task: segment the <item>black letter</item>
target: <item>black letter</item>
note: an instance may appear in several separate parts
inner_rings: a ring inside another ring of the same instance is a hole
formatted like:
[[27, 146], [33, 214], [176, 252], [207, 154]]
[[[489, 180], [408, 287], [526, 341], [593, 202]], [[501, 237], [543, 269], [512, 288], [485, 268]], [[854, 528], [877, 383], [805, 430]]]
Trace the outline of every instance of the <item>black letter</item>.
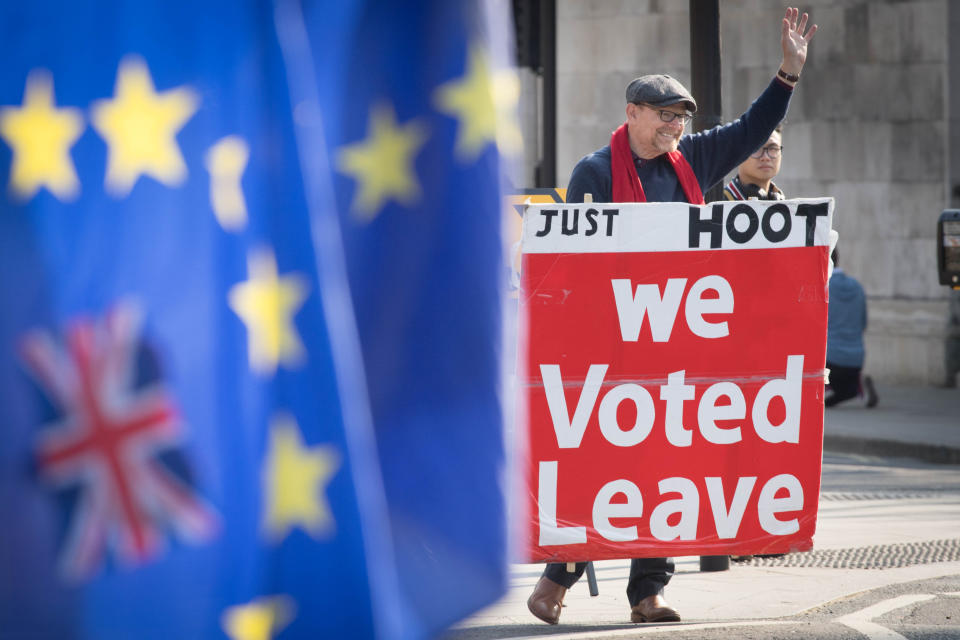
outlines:
[[[789, 215], [789, 208], [784, 203], [777, 203], [768, 207], [763, 215], [762, 224], [762, 230], [766, 239], [771, 242], [780, 242], [786, 239], [789, 235], [792, 225], [792, 221]], [[783, 224], [780, 231], [774, 231], [771, 224], [772, 214], [779, 213], [783, 219]]]
[[568, 218], [568, 209], [563, 209], [562, 222], [562, 235], [576, 235], [578, 228], [578, 221], [579, 209], [573, 209], [573, 221], [572, 228], [568, 228], [567, 222]]
[[556, 216], [558, 212], [557, 210], [541, 210], [541, 215], [545, 216], [545, 223], [544, 228], [536, 233], [536, 237], [542, 237], [546, 235], [550, 232], [552, 217]]
[[711, 219], [705, 220], [700, 218], [700, 208], [692, 205], [689, 209], [689, 238], [688, 242], [689, 248], [700, 248], [700, 234], [706, 232], [711, 234], [710, 248], [720, 248], [722, 236], [722, 222], [723, 208], [722, 204], [714, 204], [712, 208]]
[[816, 222], [816, 218], [822, 216], [826, 216], [828, 212], [828, 206], [826, 202], [814, 205], [810, 204], [800, 204], [795, 215], [806, 217], [806, 225], [805, 246], [813, 246], [815, 233]]
[[611, 237], [613, 234], [613, 218], [619, 214], [619, 209], [604, 209], [602, 214], [607, 217], [607, 223], [606, 236]]
[[598, 211], [592, 208], [585, 211], [585, 216], [587, 221], [590, 225], [590, 230], [584, 233], [587, 236], [591, 236], [595, 234], [597, 230], [598, 226], [596, 220], [596, 216], [598, 215]]
[[[726, 228], [728, 236], [735, 242], [739, 244], [743, 244], [750, 240], [755, 234], [759, 226], [758, 216], [750, 206], [742, 203], [735, 205], [730, 211], [726, 223]], [[736, 217], [742, 214], [748, 215], [748, 225], [746, 230], [742, 232], [736, 229], [735, 223]]]

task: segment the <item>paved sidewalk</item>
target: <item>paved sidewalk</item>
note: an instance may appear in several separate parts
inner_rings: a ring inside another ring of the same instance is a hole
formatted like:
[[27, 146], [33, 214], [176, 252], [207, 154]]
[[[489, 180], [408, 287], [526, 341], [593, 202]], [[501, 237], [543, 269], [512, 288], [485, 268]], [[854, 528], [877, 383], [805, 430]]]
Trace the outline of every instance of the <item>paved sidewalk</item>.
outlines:
[[[730, 571], [701, 573], [697, 557], [676, 558], [677, 572], [667, 589], [667, 599], [683, 615], [684, 624], [699, 622], [761, 620], [793, 615], [844, 596], [885, 585], [960, 573], [960, 458], [960, 389], [878, 386], [880, 404], [870, 410], [853, 401], [827, 411], [825, 419], [825, 462], [817, 531], [812, 552], [745, 564], [731, 563]], [[449, 632], [448, 638], [462, 640], [555, 636], [584, 638], [620, 636], [652, 625], [631, 625], [625, 591], [630, 561], [595, 562], [600, 596], [590, 597], [586, 578], [568, 591], [560, 626], [550, 626], [536, 620], [527, 610], [525, 602], [541, 572], [542, 565], [513, 565], [509, 592], [501, 601], [469, 618]], [[895, 456], [881, 459], [868, 456]]]
[[960, 464], [960, 389], [876, 385], [880, 400], [878, 406], [871, 409], [865, 408], [859, 400], [850, 400], [826, 411], [824, 423], [824, 447], [826, 451], [852, 452], [879, 455], [907, 456], [940, 463]]

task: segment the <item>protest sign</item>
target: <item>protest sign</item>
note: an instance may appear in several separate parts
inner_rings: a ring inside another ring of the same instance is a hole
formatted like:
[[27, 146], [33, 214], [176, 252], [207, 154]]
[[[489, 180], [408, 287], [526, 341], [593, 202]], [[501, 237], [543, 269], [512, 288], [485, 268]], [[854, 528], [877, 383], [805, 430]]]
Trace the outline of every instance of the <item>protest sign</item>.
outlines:
[[503, 213], [501, 226], [507, 253], [509, 277], [509, 292], [511, 298], [516, 298], [519, 285], [520, 257], [520, 250], [522, 231], [522, 217], [528, 205], [546, 203], [564, 203], [567, 188], [526, 188], [513, 193], [507, 193], [503, 198]]
[[771, 553], [810, 549], [815, 528], [821, 468], [829, 235], [833, 199], [800, 199], [780, 202], [727, 202], [693, 207], [682, 203], [533, 205], [524, 215], [520, 309], [518, 417], [528, 436], [529, 558], [533, 561], [568, 561], [667, 556]]

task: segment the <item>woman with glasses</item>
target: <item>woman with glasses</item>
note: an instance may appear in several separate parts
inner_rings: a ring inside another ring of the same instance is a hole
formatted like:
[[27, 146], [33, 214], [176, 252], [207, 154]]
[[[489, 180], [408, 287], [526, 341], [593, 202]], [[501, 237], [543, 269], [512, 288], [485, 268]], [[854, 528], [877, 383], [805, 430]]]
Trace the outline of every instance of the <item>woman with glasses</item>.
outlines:
[[771, 181], [780, 172], [782, 153], [782, 122], [776, 128], [764, 145], [758, 149], [739, 166], [737, 175], [724, 187], [724, 196], [726, 200], [745, 200], [749, 199], [772, 200], [781, 200], [785, 199], [783, 192]]

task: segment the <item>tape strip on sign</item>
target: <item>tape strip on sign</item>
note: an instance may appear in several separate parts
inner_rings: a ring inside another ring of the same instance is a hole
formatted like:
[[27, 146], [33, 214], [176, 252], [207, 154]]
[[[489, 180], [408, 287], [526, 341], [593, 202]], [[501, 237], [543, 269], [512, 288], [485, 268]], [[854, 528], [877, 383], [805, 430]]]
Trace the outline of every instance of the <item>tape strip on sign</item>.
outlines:
[[698, 206], [681, 203], [623, 203], [615, 204], [593, 203], [540, 204], [528, 206], [524, 215], [523, 232], [523, 253], [616, 253], [621, 252], [725, 250], [828, 246], [834, 198], [808, 198], [779, 201], [727, 201]]

